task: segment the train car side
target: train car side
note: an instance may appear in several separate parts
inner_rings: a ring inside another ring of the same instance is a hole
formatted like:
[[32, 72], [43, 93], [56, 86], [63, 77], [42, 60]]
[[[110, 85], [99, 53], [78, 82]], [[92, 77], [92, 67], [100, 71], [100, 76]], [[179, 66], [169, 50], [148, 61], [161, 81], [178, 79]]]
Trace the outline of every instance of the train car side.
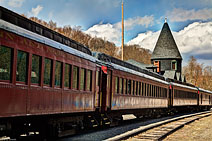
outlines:
[[[36, 118], [41, 119], [38, 115], [47, 115], [49, 119], [51, 114], [54, 120], [55, 116], [65, 117], [65, 113], [70, 114], [79, 113], [78, 118], [68, 119], [73, 123], [75, 119], [78, 122], [84, 120], [85, 113], [92, 113], [97, 109], [94, 105], [95, 91], [95, 74], [96, 68], [95, 59], [89, 59], [89, 55], [85, 55], [85, 58], [81, 57], [83, 53], [60, 44], [61, 49], [57, 48], [58, 43], [50, 40], [45, 40], [45, 44], [39, 42], [36, 40], [44, 40], [41, 36], [32, 36], [33, 34], [23, 29], [7, 23], [3, 25], [5, 22], [1, 20], [0, 39], [1, 65], [0, 70], [0, 89], [1, 93], [0, 104], [0, 117], [4, 123], [0, 123], [5, 130], [8, 128], [12, 129], [12, 122], [17, 117], [22, 117], [23, 123], [26, 119], [33, 119], [33, 116], [37, 115]], [[29, 37], [27, 38], [19, 35], [19, 33]], [[8, 31], [4, 29], [10, 29]], [[30, 123], [31, 121], [26, 121]]]
[[118, 70], [113, 70], [113, 76], [112, 74], [113, 84], [113, 95], [111, 109], [112, 110], [130, 109], [130, 110], [134, 109], [153, 108], [167, 108], [168, 106], [168, 102], [167, 93], [168, 85], [154, 81], [150, 79], [144, 78], [140, 76], [126, 72]]
[[207, 90], [201, 89], [203, 88], [197, 88], [199, 89], [198, 93], [199, 93], [198, 101], [199, 99], [199, 105], [200, 109], [210, 109], [212, 106], [212, 92]]

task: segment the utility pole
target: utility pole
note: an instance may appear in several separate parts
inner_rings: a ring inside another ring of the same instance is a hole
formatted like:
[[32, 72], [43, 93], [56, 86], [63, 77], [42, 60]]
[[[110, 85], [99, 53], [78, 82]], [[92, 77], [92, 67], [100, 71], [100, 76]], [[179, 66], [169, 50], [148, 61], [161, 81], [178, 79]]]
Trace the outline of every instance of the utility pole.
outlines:
[[123, 59], [123, 54], [124, 42], [124, 13], [123, 0], [122, 1], [122, 61], [124, 58]]

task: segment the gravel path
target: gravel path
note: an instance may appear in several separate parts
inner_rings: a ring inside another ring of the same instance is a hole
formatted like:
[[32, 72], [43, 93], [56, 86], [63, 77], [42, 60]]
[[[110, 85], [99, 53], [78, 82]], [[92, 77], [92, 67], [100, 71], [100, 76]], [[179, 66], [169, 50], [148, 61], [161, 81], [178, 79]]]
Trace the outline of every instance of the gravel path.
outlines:
[[146, 121], [142, 121], [140, 122], [122, 126], [110, 128], [105, 130], [98, 131], [92, 132], [94, 133], [89, 133], [81, 135], [77, 135], [60, 139], [58, 140], [61, 141], [94, 141], [105, 140], [109, 138], [113, 137], [117, 135], [122, 134], [126, 132], [149, 124], [154, 123], [165, 120], [175, 117], [182, 116], [182, 114], [181, 114], [173, 116], [154, 119]]
[[203, 118], [185, 126], [181, 129], [168, 136], [164, 141], [212, 141], [212, 114], [211, 116]]
[[129, 125], [127, 125], [116, 127], [111, 128], [104, 130], [98, 131], [92, 132], [94, 133], [89, 133], [81, 135], [71, 136], [73, 137], [68, 137], [61, 139], [58, 140], [61, 141], [96, 141], [105, 140], [109, 138], [113, 137], [117, 135], [122, 134], [130, 130], [132, 130], [138, 128], [138, 127], [153, 123], [164, 120], [171, 118], [172, 117], [162, 117], [164, 118], [155, 119], [146, 121], [142, 121], [138, 123], [134, 123]]

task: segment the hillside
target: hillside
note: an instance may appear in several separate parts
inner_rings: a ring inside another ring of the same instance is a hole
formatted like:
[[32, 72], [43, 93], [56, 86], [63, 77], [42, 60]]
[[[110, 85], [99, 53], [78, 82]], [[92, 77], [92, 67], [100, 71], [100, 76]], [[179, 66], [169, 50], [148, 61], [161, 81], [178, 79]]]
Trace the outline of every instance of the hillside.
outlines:
[[[60, 33], [84, 45], [88, 47], [93, 51], [97, 52], [101, 52], [119, 59], [121, 58], [121, 54], [120, 47], [118, 47], [113, 43], [105, 40], [101, 38], [94, 37], [94, 38], [87, 34], [86, 34], [82, 31], [81, 31], [80, 27], [76, 27], [72, 28], [71, 26], [58, 27], [56, 23], [52, 21], [46, 22], [42, 20], [35, 17], [30, 17], [29, 19], [34, 21]], [[150, 61], [151, 53], [149, 50], [139, 47], [141, 46], [135, 45], [125, 45], [124, 48], [124, 60], [132, 59], [137, 61], [140, 62], [147, 63], [145, 64], [150, 64]]]

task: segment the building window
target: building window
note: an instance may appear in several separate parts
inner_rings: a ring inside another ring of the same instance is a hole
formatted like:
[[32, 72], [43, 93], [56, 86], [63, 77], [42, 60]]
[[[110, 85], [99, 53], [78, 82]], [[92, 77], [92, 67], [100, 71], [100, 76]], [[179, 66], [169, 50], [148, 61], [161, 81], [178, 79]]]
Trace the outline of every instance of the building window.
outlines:
[[160, 72], [160, 61], [154, 61], [154, 65], [157, 66], [157, 72]]
[[31, 83], [38, 84], [40, 80], [40, 76], [41, 64], [41, 57], [36, 55], [32, 55], [32, 61], [31, 76]]
[[12, 49], [7, 47], [0, 46], [0, 80], [11, 80], [11, 68], [12, 62], [11, 64], [12, 58]]
[[16, 77], [16, 81], [25, 82], [27, 81], [27, 65], [28, 55], [27, 53], [22, 51], [18, 51], [17, 60], [17, 68]]
[[172, 70], [177, 70], [177, 63], [174, 59], [174, 61], [172, 61]]

